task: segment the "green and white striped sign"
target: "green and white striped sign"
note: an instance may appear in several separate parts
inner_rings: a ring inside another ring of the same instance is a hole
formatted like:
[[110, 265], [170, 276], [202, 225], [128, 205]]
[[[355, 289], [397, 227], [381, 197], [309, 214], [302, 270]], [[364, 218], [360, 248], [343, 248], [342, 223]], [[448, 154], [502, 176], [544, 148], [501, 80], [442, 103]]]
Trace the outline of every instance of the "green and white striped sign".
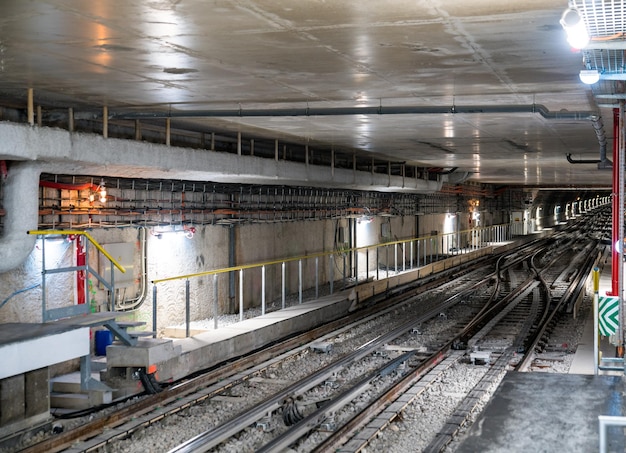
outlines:
[[599, 333], [603, 336], [608, 336], [616, 333], [618, 327], [619, 297], [605, 296], [607, 297], [600, 297], [599, 300], [598, 316], [599, 322]]

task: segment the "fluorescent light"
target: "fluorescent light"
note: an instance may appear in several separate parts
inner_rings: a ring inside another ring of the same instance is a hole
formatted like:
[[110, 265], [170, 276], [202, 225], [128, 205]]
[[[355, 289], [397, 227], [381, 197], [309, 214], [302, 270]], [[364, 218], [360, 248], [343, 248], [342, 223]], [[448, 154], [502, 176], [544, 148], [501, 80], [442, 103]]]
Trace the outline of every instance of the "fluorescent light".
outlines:
[[584, 83], [589, 85], [594, 84], [598, 82], [600, 78], [600, 73], [596, 70], [581, 70], [579, 76], [580, 80]]

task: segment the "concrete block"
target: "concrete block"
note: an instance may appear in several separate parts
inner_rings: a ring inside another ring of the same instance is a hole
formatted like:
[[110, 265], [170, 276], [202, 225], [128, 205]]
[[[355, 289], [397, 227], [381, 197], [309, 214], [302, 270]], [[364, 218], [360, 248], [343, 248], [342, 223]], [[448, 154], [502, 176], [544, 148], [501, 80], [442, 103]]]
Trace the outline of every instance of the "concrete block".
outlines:
[[[163, 336], [167, 338], [186, 338], [186, 327], [166, 327], [164, 331]], [[190, 329], [190, 336], [194, 336], [209, 331], [204, 329]]]
[[446, 267], [445, 266], [445, 261], [447, 261], [448, 260], [443, 260], [431, 264], [432, 268], [432, 273], [438, 273], [444, 271]]
[[432, 264], [428, 264], [419, 269], [419, 278], [424, 278], [430, 276], [433, 272]]
[[138, 341], [136, 346], [129, 346], [113, 344], [107, 347], [107, 363], [109, 367], [146, 367], [163, 362], [180, 355], [181, 351], [180, 347], [176, 347], [172, 341], [167, 339], [145, 339]]
[[21, 374], [0, 380], [0, 425], [2, 425], [22, 419], [25, 413], [25, 381], [24, 374]]
[[25, 374], [25, 415], [29, 417], [46, 412], [49, 412], [49, 399], [48, 368], [40, 368], [42, 369], [32, 371]]

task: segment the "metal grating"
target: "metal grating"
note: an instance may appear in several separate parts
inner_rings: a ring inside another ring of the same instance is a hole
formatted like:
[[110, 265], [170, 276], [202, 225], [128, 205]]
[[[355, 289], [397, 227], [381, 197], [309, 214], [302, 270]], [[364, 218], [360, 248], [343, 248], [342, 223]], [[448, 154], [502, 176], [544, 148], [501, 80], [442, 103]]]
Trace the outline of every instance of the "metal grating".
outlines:
[[570, 2], [570, 5], [576, 8], [585, 22], [590, 36], [593, 38], [604, 38], [618, 35], [626, 31], [626, 3], [622, 0], [575, 0]]
[[587, 49], [583, 51], [584, 62], [586, 67], [596, 69], [602, 73], [607, 74], [624, 74], [626, 65], [625, 60], [624, 50], [602, 49]]

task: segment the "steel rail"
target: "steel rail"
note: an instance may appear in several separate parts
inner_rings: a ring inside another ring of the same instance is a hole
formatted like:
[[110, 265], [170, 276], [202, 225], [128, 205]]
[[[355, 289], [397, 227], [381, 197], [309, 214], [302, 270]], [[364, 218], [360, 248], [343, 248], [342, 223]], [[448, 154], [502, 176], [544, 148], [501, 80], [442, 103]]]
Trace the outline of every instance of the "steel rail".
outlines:
[[[186, 453], [207, 451], [223, 442], [268, 413], [280, 407], [284, 399], [290, 396], [301, 394], [318, 385], [351, 363], [368, 355], [381, 346], [404, 334], [416, 325], [425, 321], [439, 314], [442, 310], [442, 306], [437, 306], [417, 318], [411, 319], [391, 331], [372, 340], [356, 350], [301, 380], [276, 393], [260, 403], [253, 408], [218, 426], [202, 433], [175, 448], [171, 449], [168, 453]], [[455, 295], [447, 299], [448, 306], [455, 303], [457, 296]]]

